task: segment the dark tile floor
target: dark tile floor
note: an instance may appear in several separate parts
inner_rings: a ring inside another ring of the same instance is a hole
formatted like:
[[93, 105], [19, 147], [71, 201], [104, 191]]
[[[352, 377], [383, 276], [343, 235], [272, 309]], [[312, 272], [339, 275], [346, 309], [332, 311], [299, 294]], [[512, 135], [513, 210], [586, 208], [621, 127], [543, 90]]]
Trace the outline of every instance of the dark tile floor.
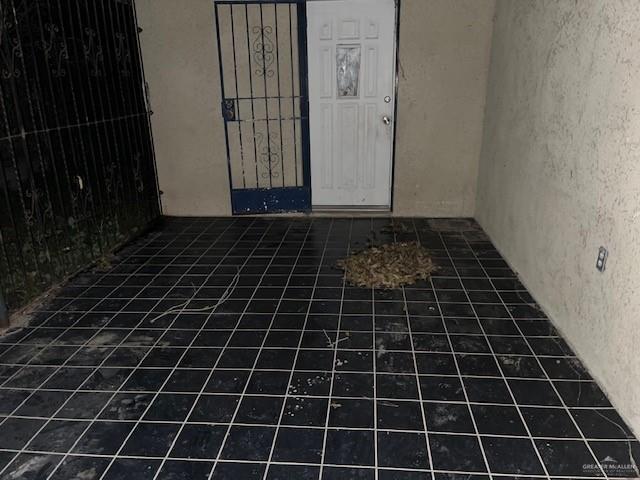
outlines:
[[[443, 479], [636, 477], [632, 456], [640, 458], [640, 446], [593, 380], [473, 220], [403, 220], [390, 230], [387, 219], [168, 219], [162, 228], [123, 250], [108, 271], [92, 271], [78, 276], [33, 315], [30, 324], [0, 338], [0, 479], [207, 479], [438, 480]], [[394, 240], [418, 240], [432, 252], [440, 269], [432, 279], [404, 289], [382, 291], [348, 287], [334, 262], [368, 244]], [[211, 314], [211, 306], [231, 290], [230, 297]]]

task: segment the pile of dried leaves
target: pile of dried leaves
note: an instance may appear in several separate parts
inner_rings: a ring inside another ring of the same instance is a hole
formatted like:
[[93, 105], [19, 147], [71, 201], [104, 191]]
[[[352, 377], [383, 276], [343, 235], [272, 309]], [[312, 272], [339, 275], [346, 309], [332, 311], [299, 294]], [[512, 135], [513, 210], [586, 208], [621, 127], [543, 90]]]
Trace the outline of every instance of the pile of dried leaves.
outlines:
[[409, 285], [426, 278], [436, 269], [427, 251], [417, 242], [409, 242], [405, 243], [393, 243], [370, 247], [360, 252], [338, 261], [337, 266], [345, 271], [346, 279], [350, 284], [361, 287], [389, 289]]

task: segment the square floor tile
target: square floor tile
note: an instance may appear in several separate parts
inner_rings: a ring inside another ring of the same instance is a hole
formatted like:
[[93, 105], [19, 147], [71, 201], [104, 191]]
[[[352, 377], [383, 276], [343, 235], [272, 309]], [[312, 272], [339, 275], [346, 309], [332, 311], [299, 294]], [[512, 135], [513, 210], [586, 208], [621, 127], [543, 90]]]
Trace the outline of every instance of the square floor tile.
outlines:
[[161, 393], [155, 398], [142, 419], [149, 421], [160, 421], [181, 422], [186, 418], [190, 411], [192, 406], [196, 400], [197, 395], [193, 394], [169, 394]]
[[[9, 465], [4, 470], [0, 477], [3, 480], [23, 479], [27, 480], [27, 474], [35, 479], [46, 478], [52, 473], [63, 457], [62, 455], [57, 455], [33, 453], [21, 453], [16, 455]], [[37, 476], [29, 475], [34, 472]]]
[[424, 409], [428, 432], [443, 432], [475, 433], [473, 422], [469, 411], [469, 407], [465, 404], [451, 403], [424, 402]]
[[386, 398], [411, 399], [419, 399], [416, 376], [412, 375], [386, 374], [381, 374], [376, 376], [376, 383], [377, 397]]
[[23, 403], [31, 394], [31, 392], [24, 390], [14, 390], [7, 389], [3, 390], [0, 390], [0, 414], [7, 415], [11, 413]]
[[152, 480], [160, 466], [161, 461], [157, 459], [138, 459], [116, 458], [107, 471], [102, 480], [126, 480], [134, 478], [137, 480]]
[[492, 473], [502, 473], [522, 475], [545, 475], [544, 470], [531, 440], [522, 438], [492, 437], [488, 437], [482, 436], [482, 444]]
[[282, 427], [278, 431], [275, 443], [272, 460], [279, 462], [304, 463], [320, 463], [324, 444], [324, 431], [319, 429], [290, 428]]
[[560, 399], [555, 391], [551, 382], [544, 380], [525, 380], [509, 379], [508, 383], [518, 404], [523, 405], [557, 406], [562, 405]]
[[50, 478], [52, 480], [58, 480], [81, 479], [88, 476], [93, 476], [97, 479], [106, 469], [110, 462], [107, 458], [84, 456], [67, 456], [63, 461], [59, 463], [58, 467]]
[[267, 476], [267, 480], [289, 480], [293, 479], [300, 480], [317, 480], [319, 476], [320, 468], [315, 466], [297, 465], [290, 465], [270, 464]]
[[465, 400], [464, 390], [462, 384], [462, 383], [458, 377], [448, 376], [420, 376], [420, 386], [423, 400], [461, 401]]
[[360, 350], [339, 350], [336, 352], [335, 365], [335, 369], [339, 371], [364, 372], [373, 372], [373, 357], [372, 352]]
[[75, 453], [87, 454], [110, 455], [116, 454], [135, 425], [134, 423], [128, 422], [108, 422], [100, 421], [92, 424], [82, 436], [78, 442], [72, 450]]
[[[52, 416], [69, 398], [72, 393], [69, 392], [45, 391], [36, 391], [21, 405], [15, 413], [18, 416], [41, 417], [46, 418]], [[0, 402], [2, 401], [1, 394], [0, 396]]]
[[434, 469], [451, 471], [478, 472], [486, 471], [486, 468], [477, 437], [464, 435], [453, 435], [429, 434], [429, 441]]
[[463, 379], [466, 392], [470, 402], [489, 403], [512, 404], [513, 400], [511, 396], [504, 380], [500, 379], [466, 377]]
[[198, 399], [188, 420], [192, 422], [200, 422], [227, 423], [231, 421], [239, 401], [240, 397], [235, 395], [203, 395]]
[[351, 430], [329, 429], [327, 433], [325, 457], [325, 462], [337, 465], [374, 465], [374, 436], [373, 431], [365, 430]]
[[324, 396], [328, 395], [330, 390], [332, 377], [331, 372], [306, 372], [294, 372], [290, 382], [288, 394], [298, 396]]
[[263, 478], [265, 468], [265, 464], [251, 463], [240, 463], [225, 462], [217, 464], [210, 480], [236, 480], [240, 479], [247, 480], [259, 480]]
[[203, 462], [168, 460], [161, 468], [156, 479], [159, 480], [208, 480], [211, 471], [213, 466], [213, 462]]
[[244, 370], [214, 370], [205, 388], [205, 392], [212, 393], [242, 393], [249, 378], [251, 372]]
[[170, 452], [170, 457], [205, 459], [215, 459], [222, 444], [227, 430], [227, 426], [206, 425], [196, 424], [186, 424], [179, 433], [174, 445]]
[[[420, 472], [404, 470], [397, 470], [383, 470], [379, 471], [378, 476], [379, 480], [432, 480], [432, 476], [431, 472]], [[473, 480], [469, 478], [468, 480]]]
[[505, 376], [506, 377], [541, 378], [545, 377], [544, 371], [540, 367], [536, 358], [517, 355], [505, 355], [496, 357]]
[[560, 408], [530, 407], [521, 407], [520, 410], [531, 433], [535, 437], [577, 438], [580, 438], [580, 434], [569, 415], [564, 409]]
[[385, 467], [394, 467], [416, 469], [426, 469], [430, 468], [429, 461], [429, 455], [426, 438], [423, 433], [389, 432], [377, 432], [378, 452], [378, 465]]
[[568, 407], [612, 407], [604, 393], [596, 383], [587, 381], [555, 381], [554, 384], [560, 395]]
[[282, 420], [282, 424], [286, 425], [307, 426], [324, 426], [327, 418], [328, 398], [289, 397], [286, 401]]
[[374, 401], [367, 399], [332, 399], [329, 411], [329, 427], [335, 427], [368, 428], [374, 428]]
[[634, 437], [630, 429], [616, 411], [612, 409], [574, 409], [570, 412], [586, 438], [595, 439], [633, 439]]
[[374, 376], [370, 373], [335, 373], [333, 381], [333, 395], [341, 397], [359, 397], [372, 398], [374, 393], [373, 387], [374, 383]]
[[297, 370], [315, 370], [319, 369], [324, 370], [331, 370], [334, 363], [334, 350], [300, 350], [296, 361], [295, 368]]
[[602, 476], [598, 469], [586, 466], [597, 464], [596, 460], [590, 453], [586, 443], [581, 440], [535, 440], [536, 446], [550, 475], [565, 476]]
[[395, 400], [379, 400], [376, 402], [377, 410], [377, 426], [382, 429], [405, 430], [424, 430], [424, 423], [422, 415], [422, 411], [420, 403], [416, 401], [403, 401]]
[[439, 353], [416, 353], [415, 357], [418, 371], [419, 374], [453, 375], [457, 375], [457, 369], [453, 354]]
[[323, 470], [321, 480], [374, 480], [375, 476], [375, 472], [373, 469], [359, 468], [331, 467], [327, 467]]
[[27, 450], [66, 453], [75, 443], [89, 425], [89, 422], [83, 421], [55, 420], [51, 420], [45, 425], [29, 443], [25, 448]]
[[22, 449], [30, 440], [45, 424], [47, 420], [41, 419], [13, 418], [10, 417], [0, 424], [0, 448], [9, 449]]
[[[261, 370], [277, 369], [286, 370], [291, 369], [295, 361], [296, 350], [292, 349], [282, 349], [275, 349], [263, 350], [257, 360], [255, 368]], [[225, 365], [219, 364], [221, 368]]]
[[154, 392], [159, 390], [167, 379], [171, 371], [167, 369], [136, 369], [126, 381], [121, 389], [129, 391], [141, 391]]
[[147, 423], [140, 423], [135, 428], [122, 449], [121, 454], [127, 456], [162, 457], [167, 453], [180, 426], [173, 424]]
[[276, 395], [284, 395], [287, 390], [289, 382], [290, 372], [256, 371], [252, 373], [245, 393], [251, 394]]
[[526, 436], [527, 432], [518, 411], [515, 407], [507, 406], [485, 405], [472, 405], [471, 408], [478, 430], [479, 434]]
[[264, 461], [268, 460], [275, 432], [275, 428], [268, 427], [238, 426], [233, 426], [230, 430], [221, 454], [221, 458], [229, 460], [253, 460]]
[[119, 420], [138, 420], [143, 414], [154, 398], [154, 394], [150, 393], [121, 393], [113, 396], [99, 416], [100, 419]]
[[636, 461], [640, 455], [640, 443], [636, 440], [631, 441], [591, 441], [589, 444], [598, 460], [601, 467], [609, 477], [623, 477], [636, 478], [640, 477]]
[[457, 354], [456, 357], [458, 365], [461, 375], [466, 376], [477, 376], [500, 377], [500, 371], [496, 362], [493, 356], [487, 355]]
[[284, 397], [254, 396], [245, 396], [241, 402], [238, 411], [234, 420], [236, 423], [257, 424], [277, 424], [279, 420]]
[[411, 353], [397, 352], [387, 352], [376, 355], [376, 367], [378, 372], [399, 373], [415, 374], [415, 368], [413, 356]]

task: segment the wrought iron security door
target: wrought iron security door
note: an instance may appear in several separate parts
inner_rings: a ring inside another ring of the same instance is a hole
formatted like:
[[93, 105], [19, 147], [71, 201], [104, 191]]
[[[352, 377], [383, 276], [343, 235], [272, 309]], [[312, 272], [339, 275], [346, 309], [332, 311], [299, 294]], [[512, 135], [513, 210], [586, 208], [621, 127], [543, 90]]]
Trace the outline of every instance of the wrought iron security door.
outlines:
[[309, 210], [311, 197], [310, 187], [306, 39], [306, 11], [304, 1], [272, 1], [215, 1], [215, 12], [222, 94], [222, 112], [224, 120], [233, 214], [261, 213]]

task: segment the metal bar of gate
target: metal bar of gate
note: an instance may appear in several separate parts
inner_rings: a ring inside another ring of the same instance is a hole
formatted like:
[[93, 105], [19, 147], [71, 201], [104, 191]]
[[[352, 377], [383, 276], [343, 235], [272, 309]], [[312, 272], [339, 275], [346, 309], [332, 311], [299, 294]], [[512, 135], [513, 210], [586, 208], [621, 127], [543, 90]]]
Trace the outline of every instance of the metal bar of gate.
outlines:
[[[292, 78], [291, 84], [292, 94], [292, 112], [294, 118], [296, 113], [295, 94], [295, 83], [293, 79], [295, 78], [294, 71], [294, 64], [293, 49], [291, 46], [290, 51], [291, 79]], [[297, 185], [298, 175], [298, 168], [297, 141], [296, 122], [294, 119], [293, 123], [294, 145], [294, 166], [295, 180]], [[289, 36], [291, 40], [293, 38], [292, 19], [292, 6], [293, 5], [289, 4]], [[296, 10], [301, 7], [296, 6]]]
[[3, 296], [1, 289], [0, 292], [0, 327], [5, 327], [9, 325], [8, 312], [8, 310], [5, 302]]
[[[250, 94], [252, 98], [253, 96], [252, 66], [251, 60], [250, 42], [250, 32], [248, 16], [249, 16], [248, 7], [245, 3], [245, 20], [246, 24], [247, 46], [247, 50], [249, 65], [249, 78]], [[252, 123], [252, 127], [254, 150], [255, 173], [256, 175], [256, 188], [260, 188], [259, 187], [258, 158], [256, 140], [255, 123]], [[251, 110], [252, 118], [255, 118], [254, 103], [251, 99]], [[266, 97], [266, 90], [265, 95]]]
[[[297, 10], [298, 55], [299, 59], [298, 66], [300, 82], [300, 105], [302, 153], [303, 169], [303, 184], [310, 187], [311, 183], [310, 158], [309, 123], [308, 75], [308, 67], [306, 25], [307, 24], [306, 9], [306, 3], [297, 4]], [[306, 27], [300, 29], [300, 24]]]
[[273, 4], [274, 12], [274, 27], [275, 41], [277, 84], [278, 117], [279, 117], [280, 147], [280, 160], [281, 168], [282, 186], [285, 186], [284, 150], [283, 145], [282, 116], [281, 100], [280, 81], [280, 65], [279, 52], [278, 27], [278, 13], [277, 4]]
[[[262, 72], [264, 87], [265, 97], [268, 96], [267, 87], [267, 67], [265, 45], [265, 31], [263, 13], [263, 5], [259, 4], [260, 14], [260, 31], [261, 39], [262, 61], [263, 65]], [[269, 108], [268, 99], [265, 98], [266, 128], [266, 136], [267, 154], [269, 178], [269, 188], [273, 187], [272, 169], [271, 162], [272, 158], [271, 151], [271, 140], [268, 116], [269, 118]]]
[[[219, 15], [218, 2], [214, 2], [216, 30], [218, 46], [219, 68], [219, 73], [221, 82], [221, 89], [222, 99], [226, 98], [224, 85], [223, 70], [223, 62], [221, 50], [220, 45], [220, 36]], [[232, 179], [231, 160], [229, 144], [228, 137], [228, 128], [226, 120], [224, 124], [226, 151], [228, 161], [227, 163], [230, 186], [232, 189]]]
[[[230, 19], [232, 43], [234, 73], [235, 91], [235, 98], [236, 96], [235, 106], [239, 118], [241, 117], [240, 110], [240, 105], [238, 93], [238, 83], [237, 64], [235, 40], [234, 18], [233, 15], [234, 5], [229, 5], [230, 15]], [[242, 126], [238, 125], [239, 139], [239, 147], [241, 159], [241, 167], [243, 188], [246, 188], [246, 177], [244, 161], [244, 156], [242, 130]]]

